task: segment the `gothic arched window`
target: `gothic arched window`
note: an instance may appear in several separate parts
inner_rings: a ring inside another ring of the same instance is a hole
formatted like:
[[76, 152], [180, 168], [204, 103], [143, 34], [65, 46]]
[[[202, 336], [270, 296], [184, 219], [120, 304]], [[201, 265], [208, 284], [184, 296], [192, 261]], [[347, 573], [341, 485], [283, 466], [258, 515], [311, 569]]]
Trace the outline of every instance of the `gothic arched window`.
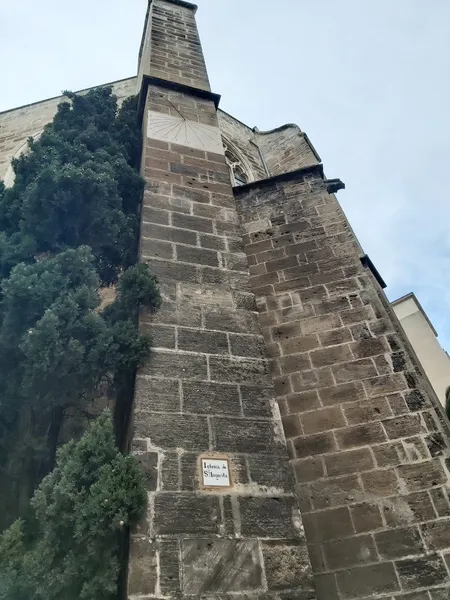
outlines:
[[225, 156], [228, 167], [230, 171], [231, 182], [233, 186], [240, 186], [244, 185], [250, 181], [246, 173], [240, 160], [225, 146]]

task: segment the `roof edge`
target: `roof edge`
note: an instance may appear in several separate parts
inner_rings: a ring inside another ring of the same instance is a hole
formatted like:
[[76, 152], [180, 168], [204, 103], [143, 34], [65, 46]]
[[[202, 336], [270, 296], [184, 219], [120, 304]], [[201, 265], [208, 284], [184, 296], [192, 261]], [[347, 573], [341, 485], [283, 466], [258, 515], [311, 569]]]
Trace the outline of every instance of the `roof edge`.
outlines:
[[268, 130], [262, 131], [255, 127], [253, 129], [254, 132], [260, 135], [268, 135], [289, 129], [296, 129], [299, 133], [303, 133], [301, 129], [297, 124], [293, 123], [287, 123], [278, 127]]
[[[4, 111], [0, 111], [0, 115], [26, 108], [63, 97], [63, 94], [59, 94], [61, 95], [49, 97], [42, 100], [33, 102], [28, 104], [18, 106]], [[136, 75], [124, 78], [110, 82], [105, 83], [92, 86], [75, 91], [74, 93], [79, 93], [86, 92], [92, 89], [112, 85], [133, 79], [137, 79]]]

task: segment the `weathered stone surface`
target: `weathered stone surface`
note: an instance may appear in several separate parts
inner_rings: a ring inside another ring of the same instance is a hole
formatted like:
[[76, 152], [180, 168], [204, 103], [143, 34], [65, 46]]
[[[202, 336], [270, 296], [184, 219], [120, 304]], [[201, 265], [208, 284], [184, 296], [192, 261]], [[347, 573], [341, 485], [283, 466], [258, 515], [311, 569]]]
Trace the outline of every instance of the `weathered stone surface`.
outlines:
[[[152, 344], [154, 348], [160, 348], [175, 349], [175, 327], [169, 326], [163, 326], [154, 324], [148, 328], [152, 338]], [[147, 326], [142, 326], [141, 325], [142, 329], [147, 329]]]
[[157, 487], [158, 469], [158, 454], [155, 452], [146, 452], [138, 455], [136, 457], [139, 463], [144, 474], [146, 488], [150, 491], [154, 491]]
[[239, 419], [216, 417], [212, 419], [212, 424], [215, 434], [215, 450], [223, 452], [227, 450], [235, 452], [254, 453], [270, 453], [275, 451], [282, 452], [284, 449], [284, 445], [281, 439], [275, 438], [274, 425], [272, 421], [263, 420]]
[[336, 574], [338, 586], [342, 599], [358, 599], [373, 596], [377, 594], [386, 594], [399, 591], [400, 587], [394, 567], [392, 563], [379, 563], [368, 566], [356, 567], [340, 572]]
[[241, 407], [238, 386], [230, 384], [207, 382], [197, 382], [183, 381], [182, 387], [183, 391], [183, 407], [185, 411], [189, 413], [212, 414], [230, 414], [239, 415], [241, 412]]
[[144, 257], [143, 262], [149, 265], [151, 272], [160, 279], [165, 280], [172, 280], [193, 283], [200, 283], [200, 273], [196, 266], [178, 262], [160, 259]]
[[175, 249], [173, 243], [156, 240], [150, 240], [143, 237], [140, 248], [141, 255], [147, 257], [154, 257], [164, 259], [173, 259], [175, 254]]
[[376, 470], [361, 474], [361, 478], [365, 491], [371, 498], [382, 497], [389, 497], [399, 492], [400, 486], [395, 470]]
[[275, 403], [274, 395], [274, 391], [272, 387], [240, 385], [239, 387], [244, 415], [258, 417], [268, 417], [273, 415], [273, 407]]
[[299, 545], [289, 544], [278, 542], [265, 542], [262, 546], [262, 550], [266, 572], [267, 583], [269, 590], [283, 590], [291, 588], [298, 588], [303, 592], [313, 589], [313, 581], [312, 574], [308, 566], [308, 551], [305, 544]]
[[424, 463], [407, 465], [403, 465], [398, 468], [399, 477], [400, 477], [407, 487], [408, 491], [414, 491], [442, 484], [447, 481], [447, 477], [439, 461], [437, 459]]
[[369, 423], [373, 421], [378, 421], [383, 418], [388, 418], [392, 416], [392, 413], [389, 404], [385, 398], [375, 398], [367, 401], [363, 400], [356, 403], [353, 403], [343, 408], [345, 416], [349, 425], [355, 425], [365, 423]]
[[151, 410], [160, 411], [177, 412], [181, 410], [180, 387], [179, 379], [161, 379], [138, 376], [136, 379], [135, 394], [135, 406], [136, 410], [150, 411]]
[[362, 490], [358, 477], [355, 475], [350, 475], [346, 476], [329, 478], [323, 481], [316, 481], [311, 484], [311, 490], [312, 500], [314, 508], [319, 509], [340, 505], [349, 502], [354, 501], [361, 496]]
[[185, 540], [182, 545], [183, 585], [183, 593], [187, 595], [196, 595], [214, 592], [249, 592], [260, 589], [262, 585], [262, 570], [258, 545], [258, 541], [248, 541], [204, 539]]
[[373, 562], [377, 560], [377, 554], [374, 542], [370, 535], [358, 535], [343, 540], [331, 541], [324, 544], [324, 552], [326, 563], [330, 569], [336, 569], [345, 568], [361, 564]]
[[324, 431], [335, 429], [346, 426], [346, 421], [341, 409], [337, 406], [333, 406], [325, 409], [304, 413], [301, 417], [302, 424], [305, 435], [308, 435]]
[[220, 381], [233, 382], [252, 385], [271, 384], [266, 362], [261, 360], [235, 359], [211, 357], [209, 361], [211, 376], [211, 380]]
[[405, 415], [388, 420], [383, 421], [383, 426], [390, 440], [391, 439], [395, 439], [403, 437], [407, 437], [425, 432], [425, 431], [417, 415]]
[[165, 595], [170, 594], [179, 594], [181, 586], [180, 577], [180, 550], [178, 540], [173, 540], [163, 539], [159, 541], [159, 583], [161, 593]]
[[375, 377], [377, 373], [376, 369], [373, 363], [370, 359], [361, 359], [339, 365], [333, 366], [333, 373], [337, 383], [341, 383], [355, 381], [364, 380], [371, 377]]
[[314, 579], [316, 592], [318, 598], [323, 598], [327, 600], [340, 600], [340, 598], [334, 573], [332, 574], [315, 574]]
[[174, 213], [173, 216], [172, 223], [173, 227], [178, 228], [206, 233], [213, 233], [213, 221], [207, 218], [197, 217], [189, 215], [185, 215], [178, 213]]
[[208, 378], [207, 373], [207, 361], [205, 356], [172, 352], [166, 352], [154, 351], [149, 361], [145, 366], [141, 368], [141, 374], [157, 375], [161, 377], [205, 380]]
[[361, 382], [355, 382], [353, 383], [343, 384], [328, 388], [321, 389], [319, 393], [322, 400], [325, 405], [336, 404], [358, 400], [365, 398], [365, 392], [364, 387]]
[[251, 537], [286, 538], [288, 539], [294, 535], [293, 523], [296, 516], [296, 501], [294, 497], [289, 496], [287, 497], [240, 497], [239, 502], [241, 517], [241, 529], [243, 535]]
[[310, 356], [312, 361], [313, 367], [320, 367], [329, 365], [333, 365], [337, 363], [348, 361], [352, 359], [352, 353], [348, 345], [343, 344], [311, 352]]
[[157, 562], [155, 544], [146, 538], [137, 537], [133, 537], [131, 545], [130, 562], [128, 577], [128, 590], [130, 594], [146, 594], [153, 595], [156, 589], [157, 575]]
[[178, 415], [158, 413], [146, 413], [138, 412], [135, 417], [135, 434], [139, 437], [146, 437], [150, 438], [152, 444], [157, 447], [174, 448], [181, 447], [190, 450], [194, 450], [203, 451], [209, 447], [209, 438], [207, 418], [202, 416], [192, 415]]
[[397, 498], [393, 498], [389, 504], [383, 508], [384, 517], [389, 527], [404, 526], [409, 525], [415, 521], [422, 521], [434, 519], [436, 517], [436, 513], [431, 502], [430, 496], [426, 491], [412, 494], [404, 495]]
[[229, 354], [228, 345], [228, 340], [226, 334], [221, 332], [192, 329], [178, 328], [178, 335], [177, 342], [179, 350], [216, 354]]
[[321, 454], [325, 452], [331, 452], [336, 450], [336, 444], [334, 436], [329, 432], [295, 438], [297, 439], [293, 441], [296, 457], [301, 458], [316, 454]]
[[302, 428], [300, 420], [298, 415], [282, 415], [282, 420], [284, 432], [286, 439], [297, 437], [302, 435]]
[[160, 457], [159, 471], [160, 477], [160, 483], [162, 491], [175, 491], [179, 489], [179, 458], [176, 451], [165, 451]]
[[229, 334], [231, 355], [256, 358], [265, 358], [264, 340], [261, 336]]
[[443, 517], [450, 516], [450, 503], [447, 491], [443, 488], [435, 488], [430, 491], [430, 495], [432, 499], [435, 509], [439, 517]]
[[422, 532], [429, 548], [433, 550], [441, 550], [450, 547], [450, 519], [445, 519], [422, 525]]
[[360, 533], [377, 530], [383, 527], [383, 519], [379, 507], [375, 504], [362, 503], [351, 507], [351, 514], [356, 533]]
[[253, 454], [247, 457], [248, 468], [251, 481], [266, 489], [273, 489], [279, 492], [283, 492], [287, 493], [293, 491], [293, 480], [292, 471], [284, 455], [280, 456], [261, 455]]
[[448, 574], [441, 556], [434, 554], [422, 557], [409, 559], [396, 562], [396, 566], [403, 589], [408, 590], [413, 590], [416, 588], [436, 586], [448, 581]]
[[306, 537], [309, 542], [321, 542], [329, 540], [338, 539], [355, 534], [349, 509], [346, 507], [333, 508], [303, 515], [303, 522], [305, 529]]
[[369, 448], [360, 448], [362, 449], [353, 450], [346, 452], [342, 452], [325, 456], [325, 462], [328, 475], [341, 475], [360, 472], [370, 470], [375, 466]]
[[301, 413], [313, 409], [318, 408], [321, 406], [319, 398], [316, 390], [310, 390], [304, 392], [288, 394], [286, 397], [286, 401], [289, 413]]
[[401, 528], [380, 532], [375, 534], [375, 539], [380, 556], [385, 559], [394, 559], [416, 554], [421, 554], [425, 549], [418, 528]]
[[364, 446], [368, 444], [382, 442], [386, 440], [386, 435], [380, 423], [373, 423], [369, 424], [361, 425], [351, 427], [343, 428], [336, 432], [336, 435], [340, 449], [346, 449], [359, 446]]
[[197, 496], [192, 494], [179, 494], [169, 493], [155, 495], [155, 499], [153, 520], [156, 533], [164, 535], [193, 534], [198, 535], [218, 533], [220, 524], [220, 511], [219, 502], [217, 497], [205, 495], [201, 496]]
[[323, 459], [320, 457], [309, 457], [304, 459], [300, 459], [292, 461], [292, 464], [294, 468], [295, 477], [297, 482], [313, 481], [324, 476], [325, 472]]

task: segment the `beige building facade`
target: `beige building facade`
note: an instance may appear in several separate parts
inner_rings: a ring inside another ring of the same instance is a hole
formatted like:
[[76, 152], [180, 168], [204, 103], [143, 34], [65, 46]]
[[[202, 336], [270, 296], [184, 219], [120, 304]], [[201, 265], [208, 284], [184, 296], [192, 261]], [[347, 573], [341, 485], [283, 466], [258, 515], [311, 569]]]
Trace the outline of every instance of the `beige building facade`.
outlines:
[[395, 312], [433, 388], [441, 403], [445, 406], [445, 393], [450, 384], [450, 358], [437, 339], [438, 335], [428, 317], [414, 293], [410, 293], [391, 303]]

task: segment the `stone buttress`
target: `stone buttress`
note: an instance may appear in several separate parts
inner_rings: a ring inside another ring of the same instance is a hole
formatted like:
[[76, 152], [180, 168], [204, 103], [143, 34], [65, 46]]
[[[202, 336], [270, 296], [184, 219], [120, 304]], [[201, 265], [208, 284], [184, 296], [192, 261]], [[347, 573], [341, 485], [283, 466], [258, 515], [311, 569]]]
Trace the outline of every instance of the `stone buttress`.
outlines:
[[[280, 416], [260, 330], [236, 206], [217, 120], [218, 96], [211, 93], [195, 21], [195, 6], [178, 0], [154, 0], [150, 3], [141, 51], [139, 77], [144, 147], [141, 171], [147, 181], [142, 210], [140, 257], [159, 279], [164, 304], [154, 319], [142, 313], [140, 326], [151, 331], [155, 343], [150, 360], [138, 372], [136, 381], [133, 448], [145, 469], [149, 496], [148, 517], [132, 535], [128, 588], [129, 598], [189, 598], [265, 600], [315, 600], [312, 574]], [[230, 487], [209, 486], [201, 468], [201, 459], [228, 465]]]
[[[194, 18], [195, 7], [180, 0], [155, 0], [149, 4], [138, 76], [143, 124], [144, 154], [141, 170], [147, 181], [142, 212], [141, 257], [158, 277], [165, 303], [154, 320], [142, 313], [141, 326], [153, 332], [154, 348], [151, 359], [139, 372], [136, 380], [134, 449], [146, 470], [149, 494], [148, 518], [132, 536], [129, 582], [129, 598], [185, 598], [267, 600], [450, 600], [449, 425], [383, 292], [380, 277], [363, 252], [334, 195], [343, 184], [325, 178], [320, 160], [305, 134], [293, 125], [265, 133], [250, 129], [223, 112], [217, 121], [218, 96], [211, 93]], [[228, 465], [230, 487], [208, 486], [200, 461]], [[226, 146], [247, 169], [248, 184], [232, 188], [221, 136]]]

